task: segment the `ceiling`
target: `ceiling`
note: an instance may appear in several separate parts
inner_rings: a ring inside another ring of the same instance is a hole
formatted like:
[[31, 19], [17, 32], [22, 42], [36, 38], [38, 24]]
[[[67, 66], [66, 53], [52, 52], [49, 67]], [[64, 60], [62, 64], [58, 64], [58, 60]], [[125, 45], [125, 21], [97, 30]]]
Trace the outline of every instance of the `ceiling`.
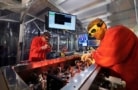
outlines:
[[[48, 1], [52, 3], [56, 6], [60, 8], [63, 12], [70, 13], [74, 15], [77, 15], [77, 17], [82, 23], [84, 27], [86, 27], [90, 21], [98, 17], [99, 18], [101, 18], [106, 21], [106, 23], [110, 26], [118, 24], [123, 24], [127, 26], [132, 27], [136, 24], [136, 15], [134, 1], [132, 0], [50, 0]], [[137, 6], [137, 10], [138, 12], [138, 8]], [[138, 2], [136, 2], [137, 3], [138, 5]]]
[[[3, 13], [0, 13], [0, 20], [7, 20], [7, 17], [9, 21], [13, 21], [15, 22], [22, 21], [26, 15], [29, 16], [29, 20], [33, 20], [37, 19], [41, 21], [44, 21], [45, 19], [45, 15], [47, 15], [48, 10], [50, 10], [67, 13], [71, 14], [76, 15], [78, 20], [79, 20], [82, 25], [80, 25], [81, 26], [83, 26], [83, 28], [79, 28], [79, 27], [79, 23], [77, 29], [85, 29], [81, 31], [83, 32], [84, 31], [90, 21], [96, 18], [101, 18], [109, 25], [107, 26], [112, 26], [118, 24], [122, 24], [132, 28], [138, 23], [137, 17], [138, 17], [137, 13], [138, 11], [138, 1], [136, 0], [21, 0], [1, 0], [0, 3], [0, 11], [5, 11], [4, 15]], [[19, 15], [19, 18], [16, 17], [13, 12], [17, 12], [16, 13], [16, 15]], [[6, 13], [6, 11], [7, 9], [9, 13]], [[10, 12], [11, 10], [12, 12]]]

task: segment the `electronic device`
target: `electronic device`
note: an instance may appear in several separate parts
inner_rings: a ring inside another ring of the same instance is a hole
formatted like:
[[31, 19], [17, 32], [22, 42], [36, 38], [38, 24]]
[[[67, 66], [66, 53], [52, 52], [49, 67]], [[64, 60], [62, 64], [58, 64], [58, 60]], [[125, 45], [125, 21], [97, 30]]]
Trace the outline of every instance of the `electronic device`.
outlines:
[[74, 15], [69, 14], [65, 13], [62, 13], [53, 11], [49, 11], [48, 14], [48, 28], [59, 29], [70, 30], [74, 31], [72, 30], [75, 30], [76, 20], [76, 16]]
[[87, 44], [88, 36], [88, 34], [80, 34], [78, 37], [78, 44], [81, 46], [87, 46], [88, 42]]

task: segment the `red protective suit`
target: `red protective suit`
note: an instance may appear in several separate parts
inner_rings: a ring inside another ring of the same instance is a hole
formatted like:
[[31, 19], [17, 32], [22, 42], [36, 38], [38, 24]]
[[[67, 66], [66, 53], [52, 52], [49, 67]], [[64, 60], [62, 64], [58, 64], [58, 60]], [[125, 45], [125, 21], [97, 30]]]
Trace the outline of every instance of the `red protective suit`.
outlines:
[[50, 44], [49, 43], [42, 40], [42, 36], [37, 36], [33, 38], [31, 45], [29, 57], [29, 61], [37, 61], [44, 60], [46, 58], [46, 54], [51, 51], [51, 48], [45, 49], [47, 50], [43, 50], [40, 48], [46, 44]]
[[109, 68], [119, 75], [122, 79], [126, 81], [126, 89], [129, 90], [138, 90], [138, 39], [136, 35], [131, 31], [127, 28], [123, 26], [119, 25], [118, 26], [112, 27], [107, 30], [103, 39], [100, 44], [100, 45], [96, 50], [96, 51], [92, 53], [92, 55], [98, 65]]

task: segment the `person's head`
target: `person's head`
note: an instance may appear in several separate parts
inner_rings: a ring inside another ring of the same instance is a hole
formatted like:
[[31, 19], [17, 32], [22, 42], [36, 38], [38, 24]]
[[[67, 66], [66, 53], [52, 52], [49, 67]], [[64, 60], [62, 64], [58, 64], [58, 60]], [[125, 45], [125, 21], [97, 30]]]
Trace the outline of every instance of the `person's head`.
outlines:
[[50, 41], [49, 40], [51, 37], [50, 33], [48, 32], [44, 32], [42, 35], [42, 36], [46, 41]]
[[99, 40], [102, 40], [105, 34], [107, 27], [105, 23], [102, 19], [98, 18], [90, 22], [87, 28], [87, 31], [90, 37], [94, 37]]

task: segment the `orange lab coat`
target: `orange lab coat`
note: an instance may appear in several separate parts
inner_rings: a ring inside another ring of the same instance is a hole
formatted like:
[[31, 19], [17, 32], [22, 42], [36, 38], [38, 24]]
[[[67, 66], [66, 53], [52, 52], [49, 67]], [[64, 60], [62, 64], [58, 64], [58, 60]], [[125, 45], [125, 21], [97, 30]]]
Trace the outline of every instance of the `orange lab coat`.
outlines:
[[41, 36], [37, 36], [33, 38], [31, 45], [29, 57], [29, 61], [37, 61], [44, 60], [46, 58], [46, 54], [51, 51], [51, 48], [45, 49], [47, 50], [43, 50], [40, 48], [46, 44], [48, 44], [48, 43], [42, 40]]
[[127, 28], [121, 25], [117, 25], [117, 26], [112, 27], [107, 30], [105, 35], [103, 39], [100, 44], [100, 45], [96, 50], [96, 51], [92, 53], [93, 58], [94, 58], [96, 63], [101, 66], [103, 67], [107, 67], [109, 68], [122, 78], [122, 79], [126, 81], [126, 90], [138, 90], [138, 39], [136, 35], [131, 31]]

